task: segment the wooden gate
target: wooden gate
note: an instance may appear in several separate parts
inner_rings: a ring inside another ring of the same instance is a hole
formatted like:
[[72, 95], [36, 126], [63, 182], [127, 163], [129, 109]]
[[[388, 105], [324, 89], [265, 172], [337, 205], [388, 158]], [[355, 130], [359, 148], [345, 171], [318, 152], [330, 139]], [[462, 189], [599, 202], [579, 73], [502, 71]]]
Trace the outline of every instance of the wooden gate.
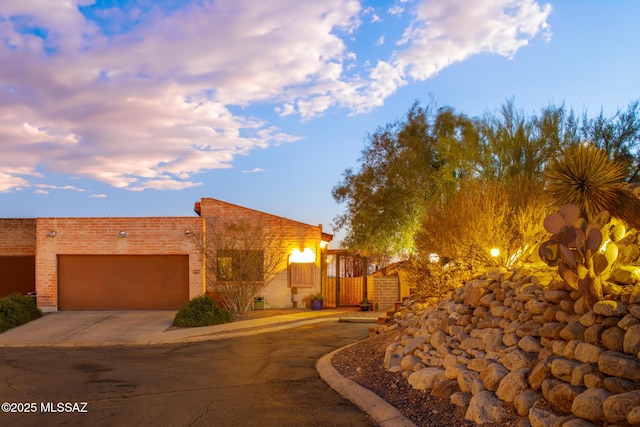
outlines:
[[331, 308], [350, 306], [357, 306], [366, 296], [366, 288], [367, 280], [366, 276], [367, 266], [366, 258], [358, 256], [348, 255], [345, 251], [337, 250], [329, 250], [322, 275], [322, 293], [324, 297], [324, 307]]

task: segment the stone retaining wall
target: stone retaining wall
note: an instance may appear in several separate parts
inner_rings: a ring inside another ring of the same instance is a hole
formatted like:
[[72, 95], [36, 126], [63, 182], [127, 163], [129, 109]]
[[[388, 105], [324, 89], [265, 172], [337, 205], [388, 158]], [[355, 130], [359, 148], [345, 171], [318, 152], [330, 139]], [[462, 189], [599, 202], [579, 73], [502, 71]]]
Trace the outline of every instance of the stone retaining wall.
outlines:
[[453, 292], [450, 298], [440, 301], [437, 307], [425, 308], [410, 300], [396, 316], [396, 323], [406, 328], [404, 334], [386, 349], [385, 366], [388, 370], [401, 373], [414, 388], [426, 390], [437, 396], [450, 398], [452, 404], [467, 406], [466, 419], [479, 423], [499, 423], [507, 417], [505, 405], [511, 405], [534, 426], [582, 426], [611, 424], [640, 426], [640, 286], [636, 284], [631, 294], [627, 293], [620, 301], [600, 301], [590, 311], [576, 291], [571, 292], [549, 272], [532, 275], [522, 270], [516, 272], [491, 271]]

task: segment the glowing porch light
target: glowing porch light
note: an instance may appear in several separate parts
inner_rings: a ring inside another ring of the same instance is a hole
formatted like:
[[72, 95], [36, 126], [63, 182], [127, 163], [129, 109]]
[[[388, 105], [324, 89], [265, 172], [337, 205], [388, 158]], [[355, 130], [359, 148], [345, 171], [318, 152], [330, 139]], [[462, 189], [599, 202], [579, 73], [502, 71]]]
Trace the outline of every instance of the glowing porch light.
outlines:
[[306, 248], [302, 251], [296, 248], [297, 249], [293, 249], [290, 255], [289, 260], [290, 263], [314, 263], [316, 259], [316, 255], [310, 248]]
[[320, 248], [323, 249], [327, 247], [329, 243], [329, 242], [322, 240], [320, 243]]
[[492, 248], [490, 251], [491, 256], [495, 258], [499, 256], [500, 254], [500, 250], [497, 248]]

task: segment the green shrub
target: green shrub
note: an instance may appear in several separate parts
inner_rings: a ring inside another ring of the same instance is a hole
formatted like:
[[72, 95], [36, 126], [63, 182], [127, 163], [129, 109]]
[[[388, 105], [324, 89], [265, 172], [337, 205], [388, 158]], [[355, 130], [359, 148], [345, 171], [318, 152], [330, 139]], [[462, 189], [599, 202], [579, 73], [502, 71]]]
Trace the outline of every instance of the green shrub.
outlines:
[[233, 322], [233, 317], [230, 312], [219, 307], [217, 301], [207, 295], [196, 297], [189, 301], [185, 305], [176, 315], [172, 325], [179, 327], [198, 327]]
[[0, 332], [3, 332], [14, 327], [21, 325], [41, 317], [41, 310], [37, 307], [35, 302], [32, 298], [17, 293], [15, 294], [11, 294], [0, 298]]

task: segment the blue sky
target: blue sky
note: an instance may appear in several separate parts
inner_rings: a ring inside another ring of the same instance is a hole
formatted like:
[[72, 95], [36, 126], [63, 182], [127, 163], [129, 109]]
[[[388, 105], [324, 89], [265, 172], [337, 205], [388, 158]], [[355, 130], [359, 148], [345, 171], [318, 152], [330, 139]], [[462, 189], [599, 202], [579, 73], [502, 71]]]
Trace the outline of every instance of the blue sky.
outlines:
[[304, 3], [298, 0], [243, 1], [235, 0], [164, 1], [20, 0], [0, 3], [0, 217], [131, 216], [193, 216], [193, 202], [207, 196], [331, 229], [332, 219], [344, 209], [333, 201], [330, 193], [347, 167], [356, 167], [367, 134], [404, 114], [415, 100], [449, 106], [472, 117], [496, 110], [509, 98], [529, 114], [554, 102], [595, 116], [601, 109], [609, 115], [640, 97], [640, 30], [637, 25], [640, 2], [492, 0], [406, 0], [382, 1], [328, 0]]

